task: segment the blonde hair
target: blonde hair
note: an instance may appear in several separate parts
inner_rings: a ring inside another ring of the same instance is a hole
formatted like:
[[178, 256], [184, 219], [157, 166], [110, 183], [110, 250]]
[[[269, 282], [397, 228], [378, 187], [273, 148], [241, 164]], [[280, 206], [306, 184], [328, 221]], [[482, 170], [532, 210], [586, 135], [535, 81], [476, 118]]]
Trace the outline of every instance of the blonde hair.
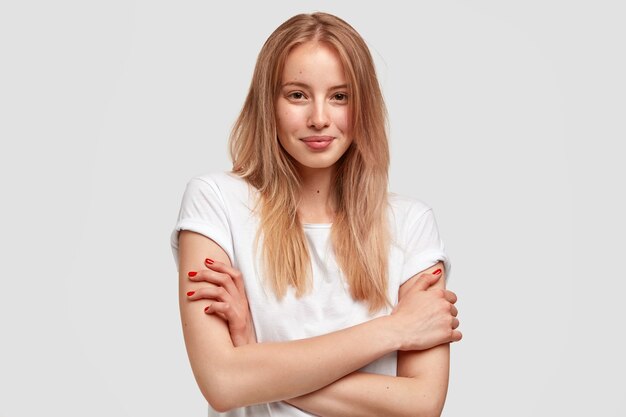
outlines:
[[275, 109], [275, 102], [280, 88], [285, 59], [294, 47], [309, 41], [323, 42], [333, 47], [341, 60], [348, 83], [350, 131], [354, 141], [338, 162], [334, 191], [337, 211], [332, 226], [331, 239], [337, 261], [349, 285], [352, 299], [366, 302], [371, 312], [377, 311], [387, 304], [388, 259], [390, 240], [387, 216], [387, 197], [389, 154], [386, 124], [386, 111], [371, 55], [363, 39], [349, 24], [337, 17], [326, 13], [298, 14], [279, 26], [266, 41], [259, 54], [248, 95], [230, 136], [230, 148], [234, 172], [258, 190], [260, 195], [259, 206], [260, 227], [257, 240], [262, 236], [262, 256], [266, 279], [279, 299], [285, 295], [288, 286], [294, 287], [299, 298], [311, 287], [311, 265], [306, 239], [297, 211], [300, 186], [300, 178], [292, 159], [278, 142]]

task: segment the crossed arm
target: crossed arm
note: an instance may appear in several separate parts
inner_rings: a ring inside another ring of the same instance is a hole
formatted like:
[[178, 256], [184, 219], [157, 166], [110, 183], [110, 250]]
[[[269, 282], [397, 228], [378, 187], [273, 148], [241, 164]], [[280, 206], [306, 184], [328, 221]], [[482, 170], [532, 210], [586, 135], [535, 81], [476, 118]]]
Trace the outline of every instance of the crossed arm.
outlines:
[[[189, 281], [187, 272], [206, 270], [201, 261], [207, 256], [230, 266], [229, 259], [220, 247], [206, 237], [190, 232], [181, 232], [179, 240], [180, 290], [181, 316], [186, 345], [193, 372], [201, 391], [213, 408], [220, 411], [253, 404], [284, 400], [295, 406], [321, 416], [360, 415], [388, 415], [436, 416], [441, 413], [447, 389], [449, 361], [449, 341], [460, 340], [460, 333], [451, 324], [447, 335], [436, 333], [434, 324], [429, 319], [447, 317], [439, 312], [447, 305], [449, 317], [457, 315], [452, 313], [453, 303], [444, 300], [444, 291], [414, 291], [409, 288], [414, 282], [405, 284], [400, 291], [400, 301], [394, 314], [322, 336], [302, 340], [278, 343], [264, 343], [235, 346], [232, 342], [227, 321], [215, 314], [203, 314], [204, 304], [189, 302], [186, 293], [208, 283]], [[357, 370], [386, 354], [399, 350], [398, 377], [362, 373]], [[412, 304], [423, 303], [425, 299], [434, 308], [417, 311]], [[439, 279], [433, 287], [443, 288], [443, 279]]]
[[350, 415], [367, 417], [388, 416], [440, 416], [444, 406], [448, 386], [449, 368], [449, 344], [447, 343], [422, 351], [399, 351], [397, 377], [359, 372], [354, 372], [319, 390], [303, 396], [288, 400], [290, 404], [314, 414], [325, 417], [338, 417]]

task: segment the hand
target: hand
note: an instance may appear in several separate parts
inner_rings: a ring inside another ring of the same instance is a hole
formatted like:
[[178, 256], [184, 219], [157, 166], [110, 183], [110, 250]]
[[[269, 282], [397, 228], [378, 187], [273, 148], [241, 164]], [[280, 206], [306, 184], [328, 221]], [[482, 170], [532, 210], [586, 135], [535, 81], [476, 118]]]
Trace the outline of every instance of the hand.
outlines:
[[194, 301], [206, 299], [213, 300], [204, 310], [206, 314], [216, 314], [227, 322], [231, 338], [234, 346], [238, 346], [256, 343], [256, 337], [241, 272], [236, 269], [221, 262], [205, 259], [205, 266], [210, 269], [197, 272], [193, 271], [188, 274], [189, 279], [196, 282], [206, 282], [210, 284], [195, 291], [187, 293], [188, 299]]
[[430, 288], [440, 279], [441, 275], [424, 274], [419, 276], [415, 282], [402, 297], [391, 314], [397, 321], [401, 335], [401, 350], [425, 350], [438, 345], [461, 340], [462, 334], [456, 328], [460, 325], [457, 317], [458, 311], [454, 304], [457, 300], [456, 295], [451, 291], [441, 288]]

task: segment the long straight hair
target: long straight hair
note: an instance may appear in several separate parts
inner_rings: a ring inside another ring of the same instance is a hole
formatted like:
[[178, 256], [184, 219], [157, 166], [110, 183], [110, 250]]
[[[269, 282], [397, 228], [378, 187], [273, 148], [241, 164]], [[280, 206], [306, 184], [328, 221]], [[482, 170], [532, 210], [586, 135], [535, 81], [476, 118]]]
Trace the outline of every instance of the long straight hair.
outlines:
[[326, 13], [298, 14], [279, 26], [269, 37], [259, 53], [248, 95], [230, 136], [230, 150], [233, 163], [233, 172], [244, 179], [259, 191], [258, 207], [260, 226], [257, 236], [257, 247], [261, 247], [265, 277], [279, 299], [284, 296], [289, 286], [294, 287], [298, 298], [311, 288], [311, 263], [306, 239], [297, 211], [301, 181], [293, 160], [282, 147], [277, 139], [275, 103], [279, 93], [285, 61], [292, 48], [309, 41], [323, 42], [335, 49], [342, 62], [348, 84], [351, 144], [339, 161], [335, 179], [334, 195], [337, 205], [331, 233], [331, 240], [337, 261], [348, 283], [353, 299], [367, 303], [372, 313], [389, 304], [387, 297], [388, 275], [388, 258], [390, 242], [387, 206], [389, 156], [386, 109], [370, 52], [362, 38], [349, 24], [337, 17]]

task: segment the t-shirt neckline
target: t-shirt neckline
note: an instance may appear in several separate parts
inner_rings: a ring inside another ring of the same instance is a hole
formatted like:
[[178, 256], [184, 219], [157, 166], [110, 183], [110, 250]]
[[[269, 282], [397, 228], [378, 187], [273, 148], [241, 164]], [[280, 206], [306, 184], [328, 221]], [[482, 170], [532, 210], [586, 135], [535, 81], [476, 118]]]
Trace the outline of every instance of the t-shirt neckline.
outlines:
[[332, 227], [332, 223], [303, 223], [303, 227], [307, 229], [327, 229]]

